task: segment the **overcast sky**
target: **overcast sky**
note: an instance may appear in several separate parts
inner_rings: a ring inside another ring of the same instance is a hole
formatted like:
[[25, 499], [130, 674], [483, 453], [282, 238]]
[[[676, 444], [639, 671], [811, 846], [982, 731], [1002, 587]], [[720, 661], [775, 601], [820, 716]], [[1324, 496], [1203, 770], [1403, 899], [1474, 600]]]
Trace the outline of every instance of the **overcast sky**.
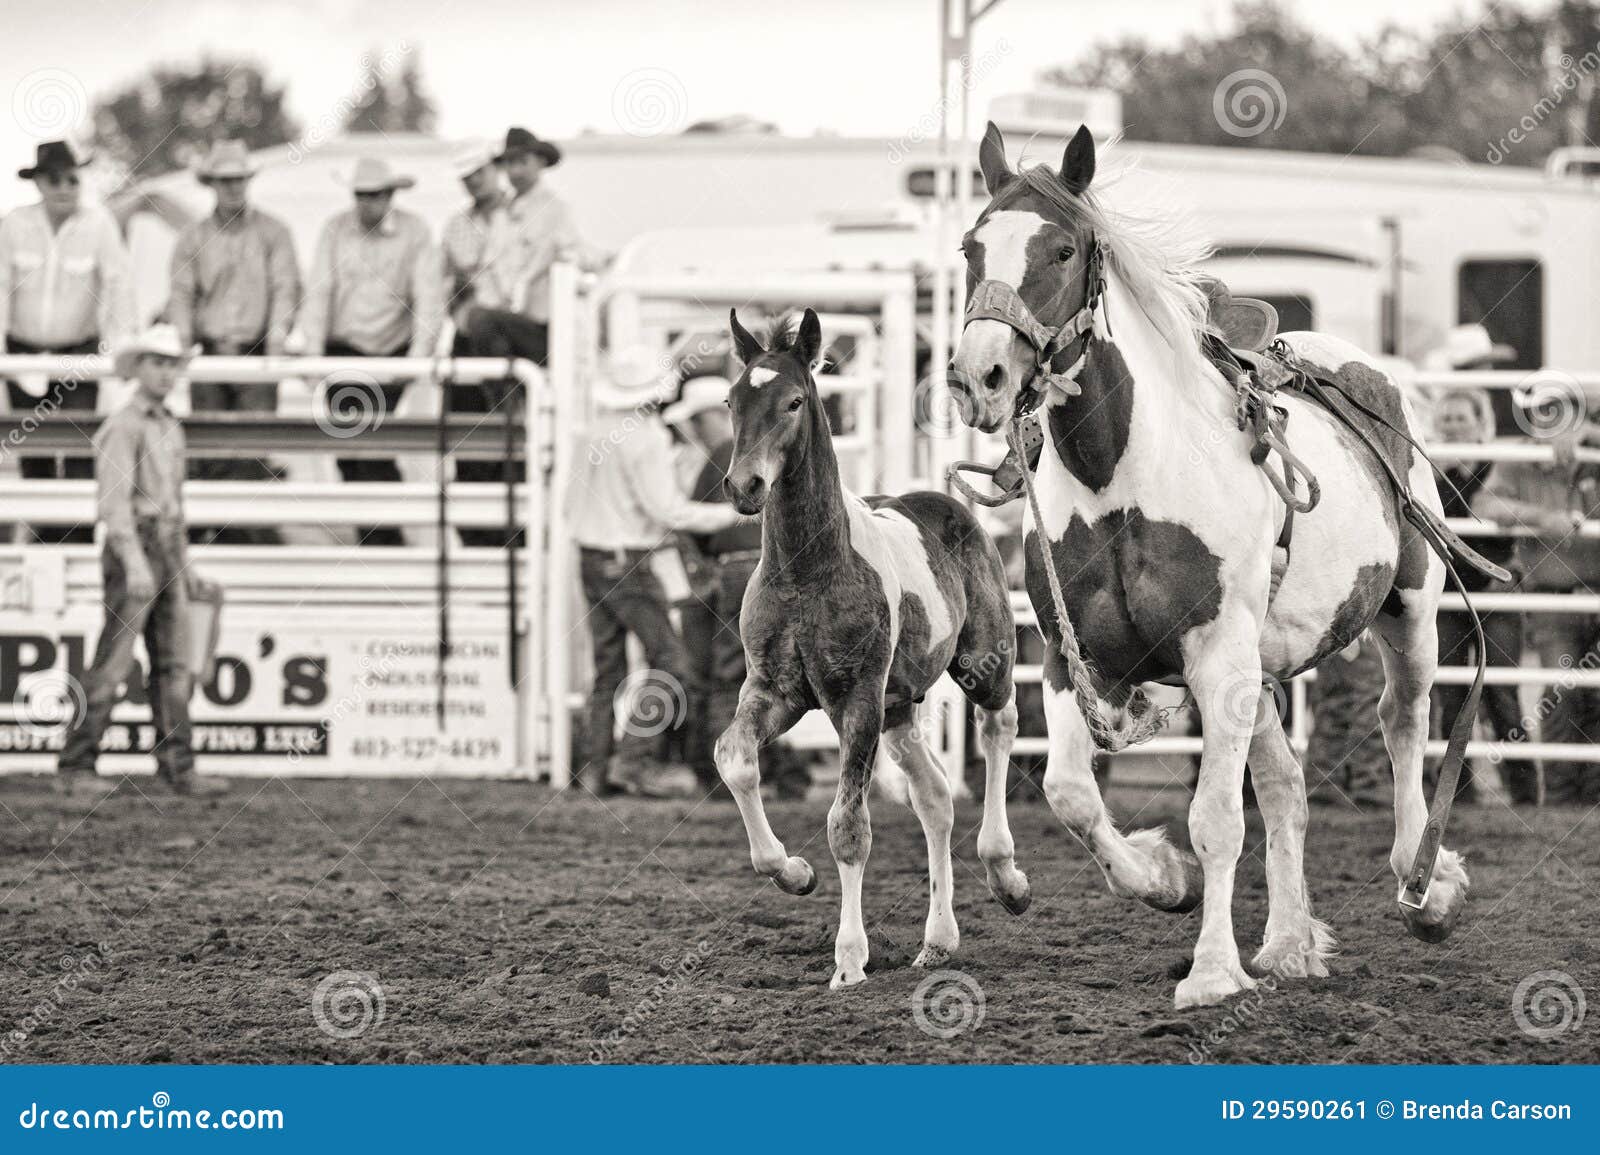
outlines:
[[[86, 110], [90, 101], [160, 62], [191, 59], [205, 52], [256, 57], [288, 90], [292, 111], [308, 126], [330, 116], [352, 88], [362, 53], [417, 51], [446, 136], [497, 135], [511, 122], [557, 138], [584, 130], [674, 129], [689, 121], [741, 112], [778, 123], [785, 132], [900, 136], [935, 113], [937, 96], [936, 0], [431, 0], [50, 0], [8, 6], [0, 68], [0, 96], [10, 96], [10, 112], [0, 111], [0, 158], [19, 161], [30, 155], [38, 131]], [[1040, 68], [1072, 57], [1088, 42], [1137, 33], [1168, 42], [1188, 31], [1227, 26], [1233, 0], [1004, 0], [979, 26], [976, 51], [985, 68], [972, 105], [978, 118], [991, 95], [1025, 89]], [[1306, 23], [1333, 39], [1351, 45], [1389, 19], [1426, 27], [1455, 11], [1482, 12], [1487, 0], [1299, 0], [1291, 5]], [[30, 190], [1, 175], [0, 206], [31, 198]]]

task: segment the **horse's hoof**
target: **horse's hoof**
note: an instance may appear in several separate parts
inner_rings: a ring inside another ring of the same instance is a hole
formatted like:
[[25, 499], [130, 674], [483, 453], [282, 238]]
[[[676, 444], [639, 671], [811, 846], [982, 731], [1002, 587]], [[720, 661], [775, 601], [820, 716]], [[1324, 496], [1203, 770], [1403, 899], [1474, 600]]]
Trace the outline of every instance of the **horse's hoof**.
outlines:
[[866, 976], [864, 970], [856, 967], [852, 972], [842, 969], [836, 970], [830, 982], [830, 989], [838, 990], [857, 985], [866, 981]]
[[1175, 1007], [1180, 1010], [1193, 1007], [1215, 1005], [1242, 991], [1253, 989], [1257, 983], [1241, 970], [1236, 974], [1225, 971], [1200, 974], [1193, 972], [1177, 984], [1175, 996]]
[[1164, 842], [1156, 849], [1155, 854], [1163, 884], [1141, 898], [1145, 904], [1155, 909], [1171, 913], [1188, 913], [1200, 905], [1204, 892], [1204, 874], [1198, 859], [1193, 853]]
[[927, 942], [911, 966], [919, 968], [937, 967], [949, 960], [953, 954], [953, 949]]
[[1023, 914], [1031, 904], [1031, 889], [1025, 873], [1013, 867], [1008, 871], [990, 871], [990, 885], [992, 894], [1010, 914], [1015, 916]]
[[779, 873], [772, 878], [779, 888], [792, 895], [805, 896], [813, 892], [817, 886], [817, 878], [813, 869], [805, 859], [798, 857], [791, 857]]
[[1421, 941], [1432, 944], [1443, 942], [1454, 930], [1464, 909], [1469, 883], [1461, 856], [1453, 851], [1441, 850], [1425, 905], [1421, 910], [1401, 905], [1400, 912], [1410, 934]]
[[1264, 977], [1269, 976], [1280, 979], [1294, 979], [1329, 976], [1325, 963], [1313, 944], [1282, 941], [1264, 945], [1251, 962], [1257, 975]]
[[1458, 902], [1455, 906], [1447, 910], [1435, 921], [1429, 921], [1427, 912], [1404, 906], [1400, 907], [1401, 914], [1410, 934], [1418, 940], [1431, 944], [1438, 944], [1449, 938], [1459, 920], [1464, 904]]

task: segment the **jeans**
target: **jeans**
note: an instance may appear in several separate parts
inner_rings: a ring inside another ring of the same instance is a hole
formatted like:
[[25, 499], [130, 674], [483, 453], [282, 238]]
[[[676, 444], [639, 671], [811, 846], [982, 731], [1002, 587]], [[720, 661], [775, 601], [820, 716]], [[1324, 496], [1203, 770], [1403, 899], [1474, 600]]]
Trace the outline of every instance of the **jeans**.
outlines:
[[[92, 379], [49, 380], [45, 395], [35, 398], [13, 381], [6, 382], [10, 411], [15, 414], [62, 412], [96, 412], [99, 393], [99, 381]], [[25, 479], [90, 479], [94, 477], [93, 457], [30, 454], [18, 456], [19, 475]], [[86, 544], [93, 542], [93, 526], [81, 524], [37, 524], [24, 527], [18, 544]], [[7, 341], [8, 352], [15, 354], [50, 354], [79, 356], [92, 355], [98, 351], [99, 342], [92, 339], [79, 345], [50, 349], [10, 337]]]
[[[191, 409], [194, 413], [215, 412], [242, 412], [276, 414], [278, 386], [274, 383], [192, 382], [190, 386]], [[189, 458], [188, 475], [191, 480], [276, 481], [277, 475], [266, 460], [238, 457], [224, 458]], [[282, 535], [277, 528], [269, 526], [214, 526], [199, 528], [193, 540], [208, 544], [282, 544]], [[248, 346], [219, 346], [217, 342], [202, 338], [198, 341], [204, 355], [261, 356], [266, 352], [264, 338]]]
[[125, 564], [109, 546], [101, 557], [106, 617], [91, 666], [86, 673], [82, 697], [74, 696], [74, 709], [58, 764], [60, 773], [93, 773], [101, 741], [132, 665], [135, 640], [143, 634], [149, 664], [148, 693], [155, 735], [154, 753], [159, 775], [172, 782], [193, 771], [194, 762], [188, 702], [193, 687], [188, 665], [188, 596], [180, 543], [181, 525], [151, 521], [140, 522], [137, 533], [157, 591], [151, 599], [134, 599], [128, 593]]
[[[636, 550], [615, 551], [581, 548], [580, 567], [584, 595], [589, 606], [588, 622], [593, 646], [595, 676], [588, 703], [589, 764], [605, 771], [615, 751], [616, 695], [628, 677], [626, 643], [629, 633], [640, 639], [650, 668], [665, 685], [663, 699], [665, 729], [677, 729], [685, 720], [688, 702], [699, 695], [700, 687], [689, 666], [683, 644], [669, 617], [667, 597], [650, 565], [650, 551]], [[649, 728], [660, 732], [652, 719]]]
[[[689, 743], [689, 763], [704, 786], [715, 786], [720, 780], [714, 761], [714, 743], [732, 723], [747, 670], [739, 623], [743, 598], [760, 557], [758, 553], [730, 555], [718, 565], [715, 584], [706, 600], [695, 600], [683, 613], [685, 641], [702, 686], [701, 705], [690, 704], [693, 733]], [[810, 770], [802, 755], [774, 741], [763, 746], [758, 754], [761, 779], [774, 785], [780, 796], [801, 797], [810, 786]]]
[[[1521, 615], [1504, 612], [1482, 612], [1480, 616], [1486, 647], [1486, 661], [1489, 666], [1515, 667], [1522, 661], [1523, 631]], [[1498, 741], [1526, 741], [1526, 726], [1515, 685], [1484, 685], [1480, 704]], [[1476, 638], [1468, 613], [1446, 611], [1438, 614], [1438, 648], [1440, 665], [1471, 666], [1476, 664]], [[1532, 803], [1537, 800], [1537, 769], [1533, 762], [1507, 759], [1500, 764], [1501, 781], [1512, 801]], [[1448, 730], [1464, 703], [1469, 687], [1465, 685], [1434, 685], [1435, 737], [1448, 737]], [[1456, 798], [1471, 798], [1475, 793], [1471, 760], [1463, 761]], [[1515, 587], [1494, 585], [1487, 592], [1501, 592]], [[1436, 778], [1436, 767], [1429, 766], [1429, 781]]]
[[[1564, 685], [1559, 682], [1546, 687], [1537, 710], [1539, 741], [1549, 743], [1594, 743], [1600, 740], [1600, 694], [1591, 688]], [[1530, 614], [1527, 641], [1538, 651], [1540, 667], [1583, 669], [1588, 650], [1594, 644], [1600, 619], [1584, 614]], [[1600, 801], [1600, 762], [1551, 760], [1543, 763], [1544, 801], [1556, 804]]]
[[[401, 383], [370, 383], [359, 379], [334, 375], [332, 379], [323, 381], [322, 387], [329, 410], [329, 423], [336, 428], [354, 430], [353, 436], [380, 426], [383, 420], [395, 413], [405, 386]], [[394, 458], [339, 457], [336, 462], [342, 480], [349, 482], [398, 482], [402, 480], [399, 464]], [[407, 544], [400, 528], [395, 526], [361, 526], [356, 529], [357, 544], [373, 546], [401, 546]], [[369, 354], [341, 341], [331, 339], [326, 342], [324, 352], [327, 357], [406, 356], [407, 347], [380, 354]]]

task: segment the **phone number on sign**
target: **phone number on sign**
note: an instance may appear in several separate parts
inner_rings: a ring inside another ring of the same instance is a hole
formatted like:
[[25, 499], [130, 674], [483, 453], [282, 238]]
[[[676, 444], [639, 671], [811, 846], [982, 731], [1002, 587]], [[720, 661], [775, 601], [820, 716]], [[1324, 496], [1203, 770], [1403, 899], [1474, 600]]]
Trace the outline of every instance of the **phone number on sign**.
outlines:
[[436, 737], [405, 737], [396, 739], [382, 738], [360, 738], [351, 743], [354, 757], [366, 759], [390, 759], [404, 761], [424, 761], [442, 757], [464, 760], [492, 760], [500, 757], [502, 745], [499, 738], [478, 738], [440, 739]]
[[1235, 1099], [1224, 1099], [1222, 1103], [1222, 1118], [1230, 1120], [1250, 1119], [1261, 1120], [1349, 1120], [1367, 1118], [1367, 1106], [1364, 1100], [1313, 1100], [1299, 1099], [1242, 1101]]

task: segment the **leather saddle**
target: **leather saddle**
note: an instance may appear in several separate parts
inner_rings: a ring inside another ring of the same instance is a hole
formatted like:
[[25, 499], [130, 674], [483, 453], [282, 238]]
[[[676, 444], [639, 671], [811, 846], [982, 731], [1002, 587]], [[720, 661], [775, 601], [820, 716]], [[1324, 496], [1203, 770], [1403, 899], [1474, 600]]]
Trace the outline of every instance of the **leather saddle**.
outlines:
[[[1233, 296], [1224, 282], [1217, 278], [1207, 277], [1201, 282], [1208, 301], [1208, 317], [1211, 327], [1242, 367], [1260, 371], [1263, 359], [1250, 355], [1263, 353], [1277, 334], [1279, 319], [1275, 308], [1268, 302], [1254, 298]], [[1009, 453], [994, 471], [993, 482], [1002, 493], [1019, 495], [1021, 478], [1014, 455]], [[1035, 416], [1024, 422], [1022, 437], [1030, 472], [1036, 468], [1044, 436]]]
[[1205, 278], [1203, 286], [1208, 299], [1210, 324], [1229, 348], [1255, 353], [1264, 351], [1277, 334], [1279, 319], [1275, 308], [1267, 301], [1245, 297], [1234, 297], [1224, 282], [1215, 278]]

